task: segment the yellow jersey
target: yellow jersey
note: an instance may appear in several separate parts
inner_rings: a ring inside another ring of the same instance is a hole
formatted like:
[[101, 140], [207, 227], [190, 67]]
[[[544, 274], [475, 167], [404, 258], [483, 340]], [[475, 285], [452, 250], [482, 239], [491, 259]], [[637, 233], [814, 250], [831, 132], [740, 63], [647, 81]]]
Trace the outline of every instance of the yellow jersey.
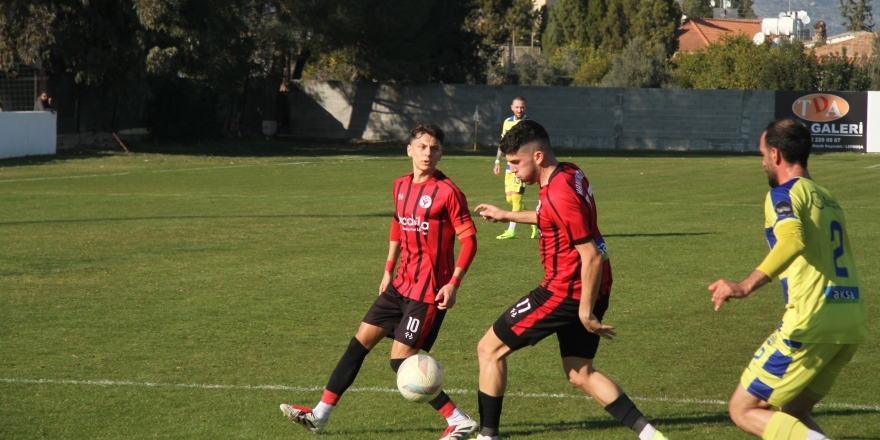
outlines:
[[[841, 208], [831, 193], [808, 178], [797, 177], [771, 190], [765, 198], [765, 229], [771, 252], [758, 269], [771, 277], [777, 276], [781, 281], [786, 310], [779, 330], [793, 342], [855, 344], [865, 341], [867, 331], [864, 293], [860, 288], [859, 275], [849, 241], [845, 219]], [[784, 240], [784, 247], [792, 247], [799, 235], [803, 243], [793, 247], [801, 252], [777, 252], [775, 258], [772, 250]]]

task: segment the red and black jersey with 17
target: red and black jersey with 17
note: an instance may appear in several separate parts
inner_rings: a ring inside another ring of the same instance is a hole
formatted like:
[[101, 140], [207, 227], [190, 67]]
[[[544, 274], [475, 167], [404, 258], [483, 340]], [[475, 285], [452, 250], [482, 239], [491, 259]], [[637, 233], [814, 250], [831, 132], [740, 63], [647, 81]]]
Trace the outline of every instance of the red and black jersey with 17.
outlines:
[[563, 162], [559, 164], [546, 185], [541, 188], [538, 205], [536, 209], [538, 226], [541, 232], [540, 251], [545, 271], [545, 277], [541, 285], [555, 294], [580, 300], [582, 285], [581, 275], [582, 261], [575, 245], [593, 241], [605, 258], [603, 262], [599, 297], [609, 295], [612, 281], [610, 261], [607, 257], [607, 249], [598, 227], [596, 206], [589, 181], [584, 174], [575, 164]]
[[400, 232], [401, 252], [398, 270], [393, 285], [403, 296], [428, 303], [434, 303], [436, 294], [440, 288], [449, 282], [455, 269], [454, 248], [457, 227], [472, 223], [471, 217], [465, 196], [461, 190], [441, 172], [437, 171], [431, 178], [422, 183], [413, 183], [413, 173], [398, 178], [394, 183], [395, 219]]

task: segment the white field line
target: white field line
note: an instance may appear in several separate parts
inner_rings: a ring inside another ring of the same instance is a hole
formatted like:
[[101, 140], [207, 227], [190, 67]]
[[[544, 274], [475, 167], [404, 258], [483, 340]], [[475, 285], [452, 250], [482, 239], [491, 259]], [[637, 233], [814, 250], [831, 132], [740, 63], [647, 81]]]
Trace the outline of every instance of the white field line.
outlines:
[[[68, 380], [0, 378], [0, 383], [45, 385], [74, 386], [134, 387], [161, 388], [219, 389], [224, 390], [278, 390], [298, 392], [322, 392], [324, 387], [312, 386], [260, 385], [183, 384], [100, 380]], [[728, 405], [727, 400], [703, 399], [688, 399], [661, 397], [632, 397], [633, 400], [639, 401], [661, 403], [712, 405]], [[505, 395], [527, 398], [547, 398], [577, 400], [590, 400], [590, 396], [555, 393], [536, 393], [510, 392]], [[871, 411], [880, 412], [880, 405], [868, 405], [844, 403], [820, 403], [817, 407]], [[363, 393], [397, 393], [398, 389], [378, 387], [351, 387], [346, 392]], [[449, 395], [475, 395], [477, 390], [453, 389], [445, 389]]]
[[358, 157], [360, 158], [330, 160], [322, 161], [309, 161], [289, 162], [269, 164], [252, 164], [232, 165], [194, 168], [186, 168], [170, 170], [153, 170], [152, 172], [158, 173], [169, 172], [197, 171], [240, 168], [262, 166], [285, 166], [296, 165], [319, 164], [336, 164], [346, 162], [354, 162], [378, 159], [381, 157]]
[[[191, 168], [168, 170], [151, 170], [155, 173], [170, 172], [193, 171], [222, 169], [239, 168], [261, 166], [284, 166], [295, 165], [318, 164], [333, 164], [347, 162], [362, 161], [376, 159], [380, 159], [380, 157], [362, 157], [364, 158], [344, 159], [340, 159], [329, 161], [313, 161], [291, 162], [268, 164], [253, 164], [233, 165], [209, 167]], [[0, 180], [0, 183], [6, 183], [36, 181], [49, 180], [57, 180], [119, 176], [132, 174], [129, 172], [124, 172], [122, 173], [94, 174], [75, 176], [46, 177], [26, 178], [18, 179]]]
[[119, 176], [131, 174], [128, 172], [123, 173], [97, 174], [74, 176], [49, 177], [27, 178], [20, 179], [0, 180], [0, 183], [19, 182], [50, 180], [76, 179], [85, 178], [93, 178], [100, 177]]
[[864, 168], [868, 169], [880, 167], [880, 164], [875, 164], [877, 165], [874, 165], [866, 167]]

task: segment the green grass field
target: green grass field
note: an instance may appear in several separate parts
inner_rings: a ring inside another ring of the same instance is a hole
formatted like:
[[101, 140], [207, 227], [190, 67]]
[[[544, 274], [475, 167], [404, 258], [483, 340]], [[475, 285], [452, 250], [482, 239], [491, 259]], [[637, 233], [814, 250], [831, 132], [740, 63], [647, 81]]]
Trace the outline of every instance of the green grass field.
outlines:
[[[278, 403], [316, 404], [330, 373], [377, 292], [386, 254], [393, 179], [412, 170], [402, 145], [288, 145], [281, 143], [225, 144], [190, 147], [131, 145], [132, 154], [95, 150], [68, 151], [54, 157], [0, 160], [0, 439], [101, 439], [152, 438], [243, 439], [316, 438], [283, 418]], [[593, 183], [602, 228], [612, 255], [615, 285], [606, 322], [617, 326], [619, 337], [601, 345], [595, 365], [619, 382], [656, 426], [673, 439], [748, 439], [728, 418], [725, 404], [750, 356], [775, 326], [784, 311], [778, 282], [715, 313], [706, 287], [719, 277], [741, 280], [765, 255], [762, 206], [767, 187], [760, 156], [624, 152], [586, 153], [562, 150], [557, 155], [581, 165]], [[505, 242], [493, 239], [505, 226], [477, 220], [479, 251], [432, 354], [446, 367], [448, 392], [464, 411], [477, 417], [477, 341], [505, 307], [537, 285], [542, 273], [536, 242], [523, 237]], [[513, 355], [501, 431], [507, 439], [634, 439], [635, 435], [564, 381], [554, 339]], [[388, 364], [388, 343], [383, 343], [369, 356], [354, 386], [343, 398], [323, 436], [332, 439], [437, 439], [446, 424], [429, 406], [409, 403], [397, 394]], [[880, 315], [880, 301], [875, 298], [880, 279], [880, 155], [827, 154], [810, 159], [812, 177], [832, 190], [845, 210], [871, 318]], [[870, 319], [871, 335], [817, 413], [817, 420], [834, 439], [880, 439], [879, 319]], [[482, 202], [504, 205], [501, 179], [492, 174], [493, 151], [448, 150], [439, 167], [465, 191], [471, 208]], [[533, 209], [537, 187], [528, 188], [525, 200]]]

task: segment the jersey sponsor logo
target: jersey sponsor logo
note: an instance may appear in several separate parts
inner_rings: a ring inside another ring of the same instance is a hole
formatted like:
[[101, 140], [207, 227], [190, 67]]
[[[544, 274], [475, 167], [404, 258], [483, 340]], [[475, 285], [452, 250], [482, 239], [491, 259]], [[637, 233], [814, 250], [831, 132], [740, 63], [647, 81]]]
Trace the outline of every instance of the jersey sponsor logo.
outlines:
[[792, 108], [793, 113], [803, 119], [814, 122], [830, 122], [841, 118], [849, 112], [850, 106], [846, 100], [836, 95], [824, 93], [812, 94], [800, 97], [793, 103]]
[[404, 194], [400, 193], [397, 195], [397, 199], [399, 200], [403, 200], [404, 198]]
[[431, 206], [432, 202], [432, 200], [430, 196], [426, 195], [420, 199], [419, 203], [420, 207], [421, 207], [426, 209]]
[[827, 286], [824, 293], [826, 299], [826, 303], [854, 303], [859, 301], [859, 287], [843, 286]]
[[827, 199], [821, 194], [816, 191], [811, 192], [812, 197], [811, 200], [813, 205], [820, 209], [823, 209], [827, 206], [836, 209], [840, 209], [839, 204], [833, 199]]
[[775, 210], [776, 214], [780, 217], [789, 216], [793, 215], [793, 209], [791, 203], [787, 201], [780, 201], [775, 206]]
[[407, 232], [421, 232], [424, 236], [428, 234], [429, 227], [429, 223], [426, 221], [423, 222], [421, 216], [413, 216], [405, 217], [398, 214], [398, 218], [399, 224], [403, 226], [403, 230]]

